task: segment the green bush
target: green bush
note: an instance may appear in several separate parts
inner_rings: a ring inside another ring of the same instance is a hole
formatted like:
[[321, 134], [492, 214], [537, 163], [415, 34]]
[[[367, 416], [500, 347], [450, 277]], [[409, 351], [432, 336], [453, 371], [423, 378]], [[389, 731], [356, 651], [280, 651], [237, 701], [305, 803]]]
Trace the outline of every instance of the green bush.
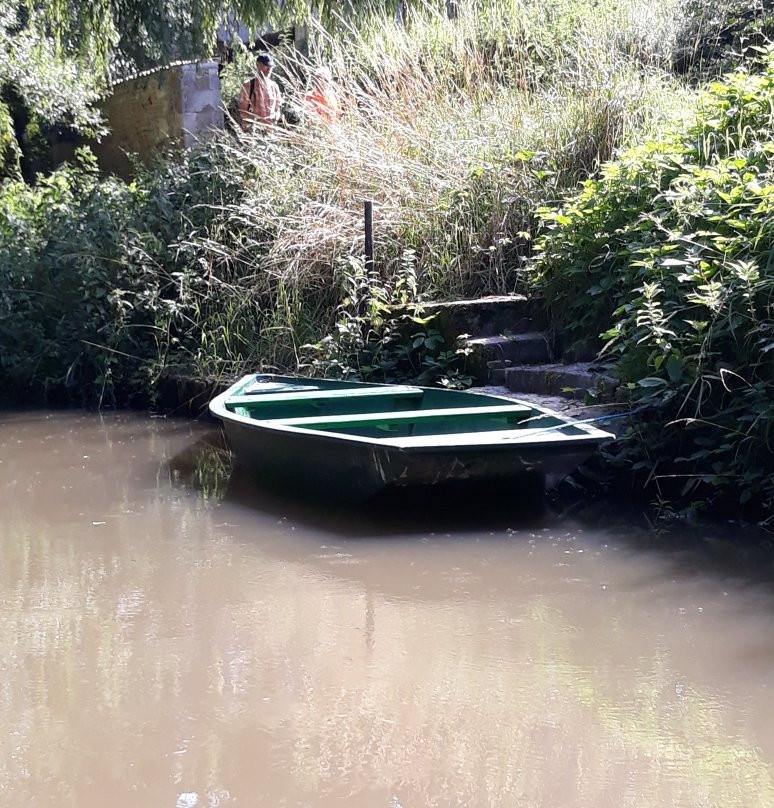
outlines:
[[342, 295], [334, 331], [316, 343], [303, 346], [305, 358], [302, 367], [316, 376], [347, 378], [351, 376], [379, 383], [391, 383], [405, 381], [416, 384], [463, 388], [471, 384], [472, 378], [463, 372], [464, 358], [471, 352], [467, 348], [448, 345], [444, 337], [434, 325], [435, 315], [427, 315], [419, 302], [414, 252], [407, 250], [395, 277], [386, 282], [371, 265], [367, 268], [364, 261], [356, 260], [343, 261], [338, 272]]
[[13, 126], [13, 122], [7, 105], [0, 100], [0, 181], [5, 178], [20, 178], [20, 151]]
[[[298, 288], [273, 272], [261, 272], [263, 258], [276, 234], [276, 221], [255, 219], [244, 200], [245, 188], [261, 184], [266, 178], [260, 163], [233, 165], [227, 154], [232, 145], [226, 137], [189, 154], [186, 160], [166, 159], [149, 171], [137, 166], [137, 180], [129, 184], [114, 178], [100, 178], [92, 156], [82, 151], [77, 164], [63, 167], [34, 186], [5, 182], [0, 192], [0, 372], [4, 380], [2, 395], [11, 400], [72, 401], [89, 405], [148, 403], [160, 375], [175, 368], [203, 376], [270, 364], [295, 366], [299, 344], [319, 338], [322, 320], [327, 326], [337, 297], [320, 295], [320, 285], [311, 278], [303, 302]], [[304, 329], [307, 320], [316, 322], [316, 329]]]
[[750, 53], [774, 40], [774, 9], [768, 0], [687, 0], [672, 52], [672, 69], [693, 79], [704, 80], [718, 76], [748, 62]]
[[636, 427], [626, 460], [649, 472], [664, 490], [696, 498], [774, 502], [772, 439], [774, 435], [774, 335], [772, 304], [774, 300], [774, 50], [763, 59], [759, 73], [739, 72], [712, 86], [702, 95], [694, 121], [683, 131], [625, 153], [558, 210], [541, 210], [543, 229], [535, 269], [564, 341], [582, 351], [589, 335], [600, 334], [592, 347], [615, 359], [633, 398], [653, 406], [647, 418]]
[[85, 160], [29, 187], [23, 183], [5, 184], [0, 200], [0, 342], [3, 346], [0, 362], [6, 396], [29, 397], [42, 403], [50, 397], [61, 398], [67, 386], [79, 402], [110, 401], [116, 389], [126, 392], [137, 383], [131, 376], [148, 352], [130, 326], [145, 317], [137, 308], [141, 296], [157, 284], [153, 261], [132, 261], [136, 256], [147, 253], [143, 244], [149, 239], [138, 228], [141, 196], [135, 188], [116, 181], [99, 181], [93, 163]]

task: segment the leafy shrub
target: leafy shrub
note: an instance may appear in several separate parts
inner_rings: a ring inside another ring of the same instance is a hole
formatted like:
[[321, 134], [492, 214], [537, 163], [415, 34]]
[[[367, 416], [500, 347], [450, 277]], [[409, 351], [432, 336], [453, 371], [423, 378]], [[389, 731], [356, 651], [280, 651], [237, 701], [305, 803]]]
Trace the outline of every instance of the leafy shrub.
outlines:
[[724, 82], [713, 84], [702, 97], [694, 121], [683, 131], [625, 153], [558, 210], [542, 209], [543, 228], [536, 270], [564, 339], [570, 342], [601, 334], [592, 347], [618, 359], [618, 368], [634, 399], [652, 404], [653, 412], [635, 431], [638, 437], [627, 460], [658, 478], [660, 485], [679, 495], [770, 503], [774, 494], [771, 457], [774, 422], [774, 329], [772, 325], [774, 282], [774, 50], [765, 57], [759, 73], [737, 72]]
[[18, 178], [20, 171], [19, 159], [20, 152], [13, 126], [13, 122], [7, 105], [0, 100], [0, 181], [5, 178]]
[[689, 0], [685, 5], [682, 24], [678, 30], [672, 58], [672, 67], [675, 71], [700, 80], [719, 76], [749, 61], [748, 57], [751, 51], [774, 41], [774, 8], [765, 0]]
[[141, 196], [136, 189], [117, 181], [98, 181], [95, 164], [84, 156], [79, 165], [65, 169], [31, 187], [20, 182], [4, 186], [0, 201], [0, 342], [4, 347], [0, 360], [6, 395], [23, 396], [35, 391], [34, 399], [43, 403], [48, 396], [62, 397], [67, 386], [79, 401], [110, 400], [116, 390], [127, 391], [137, 383], [131, 376], [149, 352], [130, 327], [145, 318], [136, 305], [158, 285], [153, 261], [131, 259], [147, 255], [144, 245], [148, 238], [137, 229]]
[[[147, 402], [160, 375], [175, 367], [202, 377], [270, 363], [295, 365], [298, 345], [319, 337], [319, 324], [335, 307], [335, 296], [319, 295], [320, 284], [311, 278], [305, 294], [277, 274], [261, 271], [261, 264], [276, 228], [274, 220], [255, 220], [244, 201], [244, 188], [263, 181], [261, 164], [242, 165], [234, 172], [227, 158], [228, 138], [189, 154], [186, 160], [168, 159], [149, 171], [137, 166], [138, 178], [134, 183], [99, 176], [92, 155], [83, 151], [77, 164], [64, 167], [31, 187], [21, 182], [3, 184], [0, 194], [0, 364], [6, 398], [39, 401], [74, 400], [83, 404], [119, 404]], [[304, 328], [306, 319], [317, 324], [314, 330]]]
[[418, 297], [415, 257], [412, 251], [406, 251], [400, 269], [394, 278], [386, 282], [373, 267], [366, 268], [364, 261], [352, 260], [341, 262], [340, 276], [343, 298], [337, 310], [337, 318], [334, 331], [315, 344], [303, 346], [306, 356], [302, 366], [311, 370], [313, 374], [346, 378], [350, 376], [380, 383], [403, 381], [419, 384], [461, 388], [469, 386], [473, 380], [461, 371], [468, 349], [448, 346], [445, 339], [433, 325], [434, 315], [426, 316]]

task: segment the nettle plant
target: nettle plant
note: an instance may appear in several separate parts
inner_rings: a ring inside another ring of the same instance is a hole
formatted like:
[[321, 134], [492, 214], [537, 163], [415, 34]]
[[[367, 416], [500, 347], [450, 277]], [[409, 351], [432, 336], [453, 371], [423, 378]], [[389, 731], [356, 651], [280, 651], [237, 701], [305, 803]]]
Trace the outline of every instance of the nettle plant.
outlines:
[[435, 314], [426, 315], [418, 297], [416, 261], [413, 250], [406, 250], [393, 277], [385, 278], [374, 268], [367, 268], [363, 259], [350, 257], [340, 263], [338, 269], [342, 295], [333, 332], [317, 343], [304, 346], [306, 355], [303, 365], [318, 375], [355, 378], [384, 383], [404, 381], [428, 385], [434, 384], [457, 388], [470, 386], [472, 379], [462, 371], [467, 350], [463, 347], [450, 347], [433, 323]]
[[696, 500], [755, 501], [767, 512], [774, 497], [771, 463], [774, 435], [774, 135], [774, 53], [765, 54], [760, 73], [739, 72], [710, 87], [701, 98], [695, 119], [684, 131], [626, 153], [559, 210], [543, 210], [538, 276], [567, 342], [590, 340], [601, 353], [617, 360], [619, 374], [635, 400], [651, 404], [650, 414], [633, 429], [626, 458], [670, 494]]

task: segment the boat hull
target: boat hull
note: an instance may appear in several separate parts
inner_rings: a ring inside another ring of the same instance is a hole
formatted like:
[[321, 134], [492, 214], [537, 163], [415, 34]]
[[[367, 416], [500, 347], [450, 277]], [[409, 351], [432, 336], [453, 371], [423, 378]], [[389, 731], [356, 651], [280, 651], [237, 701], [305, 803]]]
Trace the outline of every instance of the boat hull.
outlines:
[[433, 487], [468, 481], [520, 481], [540, 475], [551, 488], [595, 452], [598, 446], [586, 444], [570, 450], [561, 444], [555, 444], [519, 447], [506, 444], [491, 446], [413, 448], [409, 450], [372, 443], [344, 441], [334, 436], [312, 432], [280, 431], [262, 422], [248, 423], [240, 419], [223, 419], [225, 434], [237, 461], [263, 482], [276, 489], [356, 502], [366, 500], [389, 488]]

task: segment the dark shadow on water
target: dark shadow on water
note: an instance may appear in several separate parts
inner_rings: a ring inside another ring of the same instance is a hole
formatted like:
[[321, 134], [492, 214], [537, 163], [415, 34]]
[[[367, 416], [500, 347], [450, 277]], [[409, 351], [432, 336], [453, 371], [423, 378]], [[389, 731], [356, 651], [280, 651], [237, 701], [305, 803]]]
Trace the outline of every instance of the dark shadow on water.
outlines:
[[667, 566], [665, 574], [676, 579], [687, 580], [700, 576], [711, 576], [723, 582], [741, 581], [746, 585], [761, 585], [774, 595], [774, 534], [762, 527], [726, 520], [704, 523], [686, 518], [675, 518], [653, 523], [648, 512], [633, 504], [600, 499], [569, 503], [565, 500], [564, 507], [558, 507], [549, 499], [549, 508], [555, 522], [573, 525], [589, 533], [603, 531], [611, 536], [615, 544], [633, 554], [656, 554]]
[[510, 481], [499, 483], [461, 483], [423, 488], [388, 490], [365, 503], [349, 503], [319, 498], [312, 492], [275, 489], [256, 480], [247, 470], [234, 463], [219, 431], [205, 435], [169, 461], [170, 475], [175, 482], [195, 490], [204, 496], [295, 521], [348, 539], [472, 529], [534, 528], [543, 524], [546, 510], [541, 481], [536, 478], [514, 483]]
[[275, 491], [257, 484], [242, 468], [236, 467], [229, 484], [226, 499], [244, 506], [285, 515], [298, 521], [348, 538], [422, 534], [429, 532], [536, 527], [541, 524], [545, 513], [544, 502], [538, 485], [533, 482], [527, 488], [515, 489], [513, 483], [488, 485], [477, 483], [447, 485], [430, 488], [402, 489], [389, 490], [364, 503], [347, 503], [321, 499], [310, 493]]
[[344, 539], [417, 536], [443, 532], [458, 536], [467, 532], [508, 531], [511, 537], [522, 531], [548, 530], [551, 535], [594, 535], [635, 555], [656, 553], [668, 565], [662, 574], [686, 580], [699, 575], [709, 575], [722, 581], [737, 580], [774, 590], [774, 541], [769, 533], [732, 523], [705, 526], [680, 523], [664, 528], [650, 525], [642, 512], [621, 503], [594, 501], [563, 514], [549, 508], [537, 482], [522, 488], [511, 483], [482, 485], [467, 483], [429, 490], [394, 490], [362, 505], [353, 505], [322, 500], [296, 492], [273, 491], [255, 481], [247, 471], [234, 464], [220, 432], [208, 433], [171, 460], [169, 466], [172, 479], [208, 498], [214, 498], [279, 518], [286, 518]]

